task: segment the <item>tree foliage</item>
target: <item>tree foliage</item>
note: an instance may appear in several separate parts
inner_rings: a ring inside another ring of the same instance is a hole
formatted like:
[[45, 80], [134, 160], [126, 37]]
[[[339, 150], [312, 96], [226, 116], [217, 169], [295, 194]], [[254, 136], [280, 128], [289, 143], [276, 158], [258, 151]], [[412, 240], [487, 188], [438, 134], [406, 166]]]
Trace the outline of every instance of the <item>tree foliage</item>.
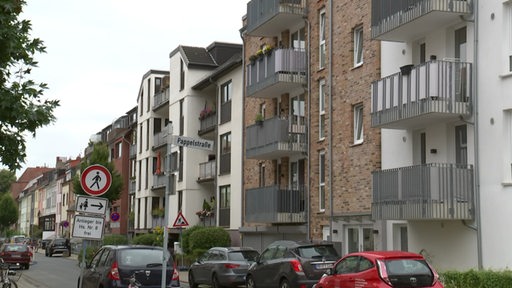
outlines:
[[182, 239], [182, 247], [184, 252], [189, 259], [194, 259], [198, 257], [202, 254], [209, 249], [213, 247], [226, 247], [230, 246], [231, 240], [229, 234], [226, 230], [221, 227], [208, 227], [196, 225], [188, 229], [183, 232]]
[[0, 196], [0, 231], [5, 231], [13, 224], [17, 222], [18, 218], [18, 210], [17, 205], [15, 201], [10, 193], [5, 193]]
[[21, 164], [25, 162], [26, 154], [25, 136], [27, 132], [35, 136], [37, 129], [52, 123], [56, 120], [53, 114], [54, 109], [59, 106], [59, 101], [42, 99], [43, 92], [47, 89], [46, 83], [37, 83], [27, 77], [38, 63], [34, 58], [35, 53], [45, 53], [45, 46], [39, 38], [30, 38], [31, 24], [29, 20], [19, 20], [22, 7], [26, 4], [25, 0], [0, 0], [0, 162], [7, 166], [12, 171], [21, 168]]
[[[101, 195], [101, 197], [106, 198], [112, 203], [120, 198], [120, 194], [123, 186], [123, 180], [120, 174], [115, 169], [114, 164], [108, 160], [109, 158], [109, 152], [108, 147], [105, 143], [102, 142], [94, 144], [94, 148], [90, 156], [82, 161], [81, 166], [81, 171], [83, 171], [89, 166], [94, 164], [98, 164], [103, 166], [109, 170], [111, 174], [112, 178], [111, 186], [105, 194]], [[75, 175], [73, 179], [73, 192], [79, 195], [88, 195], [83, 189], [80, 182], [80, 175]]]
[[5, 169], [1, 169], [3, 170], [0, 170], [0, 193], [4, 193], [9, 192], [12, 182], [13, 184], [16, 180], [16, 176], [14, 172]]

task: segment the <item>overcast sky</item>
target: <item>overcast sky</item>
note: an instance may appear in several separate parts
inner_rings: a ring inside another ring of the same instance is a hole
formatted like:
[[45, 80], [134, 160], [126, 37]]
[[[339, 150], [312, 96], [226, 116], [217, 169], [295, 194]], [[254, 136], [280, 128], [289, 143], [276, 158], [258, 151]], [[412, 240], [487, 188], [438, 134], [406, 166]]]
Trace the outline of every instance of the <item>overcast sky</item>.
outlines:
[[40, 67], [33, 70], [32, 79], [49, 85], [44, 98], [60, 100], [60, 107], [55, 111], [56, 123], [38, 130], [35, 138], [27, 137], [27, 157], [25, 165], [16, 173], [19, 177], [26, 167], [44, 166], [54, 167], [57, 156], [74, 158], [82, 154], [90, 137], [137, 105], [136, 99], [142, 76], [150, 69], [169, 70], [169, 53], [179, 45], [205, 47], [215, 41], [233, 43], [242, 43], [239, 32], [248, 0], [188, 0], [184, 1], [168, 0], [28, 0], [21, 17], [32, 21], [32, 37], [43, 39], [48, 53], [36, 55]]

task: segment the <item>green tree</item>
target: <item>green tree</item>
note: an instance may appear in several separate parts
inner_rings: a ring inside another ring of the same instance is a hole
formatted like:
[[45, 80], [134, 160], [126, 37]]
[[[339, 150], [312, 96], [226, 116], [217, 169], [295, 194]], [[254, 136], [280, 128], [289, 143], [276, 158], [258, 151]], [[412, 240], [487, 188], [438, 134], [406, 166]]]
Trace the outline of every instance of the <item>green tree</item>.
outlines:
[[[109, 170], [111, 174], [112, 178], [111, 186], [105, 194], [101, 195], [101, 197], [106, 198], [112, 203], [120, 198], [120, 194], [123, 186], [123, 180], [120, 174], [115, 169], [113, 162], [108, 161], [109, 157], [109, 152], [108, 147], [105, 143], [101, 142], [95, 144], [92, 152], [89, 158], [85, 159], [81, 164], [81, 171], [83, 171], [89, 166], [94, 164], [98, 164], [103, 166]], [[80, 175], [75, 175], [73, 179], [73, 192], [79, 195], [88, 195], [81, 186]]]
[[37, 62], [34, 58], [35, 53], [45, 53], [45, 46], [39, 38], [30, 38], [31, 24], [29, 20], [20, 20], [19, 17], [26, 0], [0, 0], [0, 162], [13, 171], [20, 168], [26, 157], [26, 132], [36, 136], [36, 130], [57, 120], [53, 114], [54, 109], [60, 105], [58, 100], [48, 100], [42, 99], [43, 93], [48, 86], [44, 83], [36, 83], [27, 77], [31, 72], [32, 68], [37, 67]]
[[18, 218], [18, 210], [17, 205], [15, 201], [10, 193], [5, 193], [0, 196], [0, 231], [4, 232], [13, 224], [17, 222]]
[[16, 180], [16, 176], [14, 172], [5, 169], [1, 169], [3, 170], [0, 170], [0, 193], [4, 193], [9, 192], [11, 184], [15, 182]]

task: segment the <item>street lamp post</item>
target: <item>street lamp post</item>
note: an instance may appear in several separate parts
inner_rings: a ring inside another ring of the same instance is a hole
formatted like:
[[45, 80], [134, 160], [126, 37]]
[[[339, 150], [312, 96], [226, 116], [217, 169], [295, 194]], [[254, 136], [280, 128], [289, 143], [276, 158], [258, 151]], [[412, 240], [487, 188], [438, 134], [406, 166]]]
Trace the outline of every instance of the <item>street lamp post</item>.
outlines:
[[166, 175], [166, 184], [165, 195], [164, 224], [163, 235], [164, 233], [163, 246], [163, 254], [162, 271], [161, 288], [165, 288], [166, 286], [167, 257], [168, 236], [169, 222], [168, 220], [170, 211], [169, 210], [170, 208], [169, 197], [172, 193], [174, 189], [173, 185], [174, 185], [172, 172], [171, 166], [172, 162], [171, 159], [172, 135], [173, 131], [172, 122], [169, 122], [168, 127], [167, 140], [166, 138], [167, 148], [167, 159], [165, 175]]

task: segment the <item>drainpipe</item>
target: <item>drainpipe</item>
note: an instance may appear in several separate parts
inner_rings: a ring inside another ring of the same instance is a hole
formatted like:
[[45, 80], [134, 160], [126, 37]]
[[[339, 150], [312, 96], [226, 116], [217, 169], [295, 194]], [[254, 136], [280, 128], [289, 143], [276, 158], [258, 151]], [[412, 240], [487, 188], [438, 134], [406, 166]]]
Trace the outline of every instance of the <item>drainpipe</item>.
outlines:
[[306, 233], [307, 241], [311, 241], [311, 226], [309, 221], [311, 213], [310, 196], [311, 198], [311, 187], [310, 183], [311, 175], [311, 163], [310, 159], [311, 146], [310, 144], [311, 122], [311, 74], [310, 76], [311, 67], [310, 50], [311, 52], [311, 27], [310, 23], [305, 16], [305, 21], [308, 31], [308, 47], [306, 52], [307, 82], [307, 94], [308, 100], [307, 104], [308, 113], [307, 111], [308, 119], [308, 125], [306, 131], [306, 143], [308, 143], [307, 148], [307, 155], [308, 159], [307, 178], [308, 185], [305, 187], [308, 187], [307, 192], [306, 202], [307, 212], [306, 219], [308, 219], [306, 223]]
[[332, 50], [333, 34], [333, 0], [329, 0], [329, 40], [328, 44], [329, 56], [328, 74], [329, 92], [329, 122], [328, 135], [329, 139], [328, 144], [329, 166], [329, 185], [328, 183], [329, 191], [329, 203], [330, 207], [329, 228], [329, 235], [330, 241], [332, 241], [333, 229], [333, 217], [334, 213], [333, 204], [333, 191], [332, 187], [333, 171], [332, 166], [333, 168], [332, 143], [333, 139], [332, 135], [333, 117], [333, 108], [332, 93], [333, 89], [332, 80], [333, 79], [332, 72], [332, 64], [333, 54]]
[[[246, 87], [245, 58], [245, 28], [242, 28], [243, 31], [240, 31], [240, 36], [242, 40], [242, 77], [243, 75], [242, 84], [242, 124], [242, 154], [243, 156], [241, 160], [241, 175], [240, 180], [242, 207], [240, 216], [241, 222], [241, 227], [244, 227], [244, 215], [246, 207], [245, 202], [244, 177], [245, 173], [244, 174], [245, 168], [245, 136], [246, 132], [245, 121], [245, 99]], [[239, 234], [241, 246], [246, 246], [243, 243], [243, 239], [242, 235], [239, 230]], [[218, 203], [220, 199], [216, 201]]]
[[478, 0], [474, 0], [473, 3], [474, 27], [474, 54], [473, 77], [473, 100], [474, 122], [474, 147], [475, 153], [474, 177], [475, 201], [475, 210], [476, 212], [475, 217], [477, 229], [477, 247], [478, 269], [483, 270], [482, 249], [482, 237], [481, 214], [480, 195], [479, 172], [479, 146], [478, 101], [478, 51], [478, 28], [479, 24], [478, 7]]

